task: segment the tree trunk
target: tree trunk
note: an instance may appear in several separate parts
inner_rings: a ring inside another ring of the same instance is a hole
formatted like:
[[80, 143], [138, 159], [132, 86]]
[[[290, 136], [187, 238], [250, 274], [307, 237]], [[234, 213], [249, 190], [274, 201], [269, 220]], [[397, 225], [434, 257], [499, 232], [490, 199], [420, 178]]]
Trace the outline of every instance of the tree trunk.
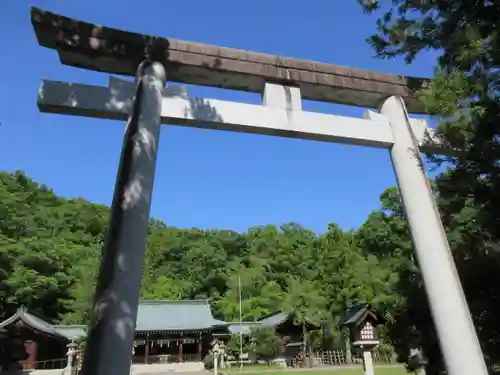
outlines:
[[306, 325], [304, 321], [302, 324], [303, 335], [303, 339], [304, 351], [306, 354], [307, 350], [307, 339], [306, 335], [307, 335], [306, 329]]
[[346, 333], [344, 330], [344, 340], [346, 357], [346, 364], [352, 364], [353, 362], [351, 346], [349, 332]]

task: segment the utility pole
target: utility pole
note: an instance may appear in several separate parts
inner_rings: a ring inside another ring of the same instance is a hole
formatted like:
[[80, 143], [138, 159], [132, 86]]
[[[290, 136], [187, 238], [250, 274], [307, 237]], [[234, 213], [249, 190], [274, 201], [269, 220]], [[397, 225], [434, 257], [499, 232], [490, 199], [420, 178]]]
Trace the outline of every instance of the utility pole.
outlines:
[[243, 362], [242, 358], [243, 352], [243, 342], [242, 321], [242, 305], [241, 284], [241, 279], [239, 274], [238, 277], [238, 282], [239, 302], [239, 308], [240, 328], [240, 334], [239, 332], [240, 338], [240, 357], [239, 355], [240, 363], [240, 368], [242, 371], [243, 367]]

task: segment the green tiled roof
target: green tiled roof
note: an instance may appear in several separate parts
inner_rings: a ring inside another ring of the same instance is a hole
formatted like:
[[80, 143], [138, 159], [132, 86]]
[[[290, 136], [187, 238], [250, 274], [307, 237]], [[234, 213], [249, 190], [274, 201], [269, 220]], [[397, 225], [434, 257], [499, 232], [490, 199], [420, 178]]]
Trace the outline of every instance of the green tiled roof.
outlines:
[[[285, 313], [280, 311], [276, 311], [261, 318], [257, 321], [251, 322], [237, 322], [229, 324], [228, 329], [231, 334], [237, 334], [241, 333], [246, 335], [250, 334], [252, 329], [265, 328], [274, 328], [284, 323], [289, 319], [293, 319], [293, 313]], [[306, 318], [308, 326], [319, 327], [319, 325]]]
[[243, 322], [239, 323], [231, 323], [228, 327], [229, 332], [232, 334], [240, 334], [248, 335], [250, 334], [252, 329], [254, 328], [258, 328], [261, 326], [260, 323], [256, 322]]
[[275, 327], [283, 323], [292, 316], [291, 315], [291, 314], [279, 311], [271, 314], [269, 314], [258, 320], [258, 322], [261, 326], [266, 327]]
[[54, 326], [55, 330], [60, 334], [72, 341], [74, 341], [81, 337], [85, 337], [87, 333], [87, 326], [83, 325], [57, 325], [59, 326]]
[[[258, 323], [263, 327], [276, 327], [285, 322], [289, 319], [293, 319], [295, 313], [285, 313], [281, 311], [278, 311], [267, 315], [258, 320]], [[306, 317], [305, 320], [306, 324], [317, 328], [321, 326], [319, 324]]]
[[161, 301], [141, 301], [137, 314], [136, 331], [140, 332], [153, 331], [176, 331], [205, 330], [217, 327], [225, 327], [229, 323], [215, 319], [212, 314], [210, 307], [209, 300], [163, 300]]
[[20, 307], [16, 312], [16, 313], [9, 318], [0, 323], [0, 329], [5, 328], [12, 324], [14, 324], [19, 321], [21, 321], [28, 326], [33, 328], [35, 330], [55, 336], [65, 338], [65, 336], [61, 334], [56, 330], [54, 326], [42, 319], [32, 314], [28, 313], [24, 307]]
[[[208, 330], [219, 327], [224, 329], [230, 324], [214, 318], [211, 311], [209, 300], [162, 300], [160, 301], [141, 301], [139, 305], [136, 324], [136, 332], [143, 332], [176, 331], [195, 331]], [[36, 330], [71, 340], [76, 340], [78, 337], [86, 335], [86, 326], [82, 325], [74, 325], [70, 326], [62, 325], [53, 325], [27, 312], [24, 308], [20, 308], [13, 316], [0, 323], [0, 330], [19, 320], [23, 320], [26, 324]]]

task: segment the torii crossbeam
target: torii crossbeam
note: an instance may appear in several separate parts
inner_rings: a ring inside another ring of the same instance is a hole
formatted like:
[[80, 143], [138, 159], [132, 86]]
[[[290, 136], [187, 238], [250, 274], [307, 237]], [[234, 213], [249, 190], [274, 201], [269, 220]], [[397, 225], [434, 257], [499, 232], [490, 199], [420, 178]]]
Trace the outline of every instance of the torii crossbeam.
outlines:
[[[44, 80], [37, 100], [41, 111], [90, 117], [128, 120], [94, 303], [94, 317], [90, 327], [82, 371], [84, 375], [129, 374], [130, 364], [155, 170], [161, 123], [376, 147], [389, 150], [395, 172], [444, 357], [450, 375], [487, 375], [486, 367], [445, 234], [420, 155], [420, 151], [445, 154], [458, 151], [445, 149], [423, 120], [409, 119], [406, 107], [413, 113], [425, 112], [414, 96], [414, 90], [422, 83], [422, 79], [385, 74], [313, 62], [142, 35], [94, 25], [32, 8], [32, 22], [40, 45], [56, 50], [64, 64], [110, 73], [136, 76], [136, 83], [111, 78], [108, 88]], [[168, 74], [169, 81], [258, 92], [263, 96], [262, 106], [192, 97], [182, 88], [164, 89]], [[360, 119], [302, 111], [302, 99], [332, 102], [380, 109], [380, 114], [368, 110], [364, 119]]]

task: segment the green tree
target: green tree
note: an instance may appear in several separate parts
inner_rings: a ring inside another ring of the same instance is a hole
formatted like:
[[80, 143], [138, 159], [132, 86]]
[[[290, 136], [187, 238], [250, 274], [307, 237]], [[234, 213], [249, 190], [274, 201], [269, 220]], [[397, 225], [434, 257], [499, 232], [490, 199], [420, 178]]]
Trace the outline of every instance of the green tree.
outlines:
[[251, 339], [252, 343], [249, 348], [250, 354], [254, 360], [262, 360], [268, 362], [268, 363], [279, 355], [282, 349], [282, 343], [280, 339], [272, 328], [261, 328], [252, 330]]
[[282, 310], [288, 312], [292, 313], [295, 324], [302, 326], [302, 334], [305, 347], [309, 349], [309, 343], [307, 335], [307, 327], [309, 323], [320, 328], [328, 317], [326, 306], [326, 300], [322, 294], [319, 285], [306, 279], [300, 279], [293, 277], [288, 280], [287, 293], [282, 305]]
[[178, 300], [182, 299], [187, 294], [186, 291], [189, 287], [189, 284], [183, 280], [174, 279], [170, 277], [166, 276], [160, 276], [155, 279], [153, 283], [149, 284], [147, 289], [142, 292], [142, 298], [148, 300]]
[[69, 291], [69, 300], [67, 303], [68, 312], [63, 316], [62, 321], [63, 324], [77, 325], [82, 324], [89, 324], [90, 320], [94, 294], [97, 278], [97, 272], [99, 268], [100, 253], [102, 246], [102, 242], [98, 239], [96, 243], [86, 249], [87, 253], [87, 257], [74, 266], [74, 271], [75, 277], [72, 286]]
[[265, 267], [267, 262], [262, 262], [262, 258], [250, 257], [248, 266], [243, 265], [239, 262], [233, 262], [227, 266], [228, 277], [226, 282], [227, 288], [226, 292], [216, 302], [217, 307], [223, 316], [231, 321], [239, 321], [240, 306], [239, 301], [241, 290], [241, 308], [243, 321], [253, 321], [265, 315], [275, 311], [279, 308], [284, 294], [281, 288], [275, 280], [270, 279]]
[[243, 335], [235, 334], [233, 334], [230, 339], [227, 345], [227, 350], [229, 355], [239, 361], [240, 359], [240, 353], [244, 353], [242, 354], [248, 353], [249, 346], [249, 342], [248, 338]]

